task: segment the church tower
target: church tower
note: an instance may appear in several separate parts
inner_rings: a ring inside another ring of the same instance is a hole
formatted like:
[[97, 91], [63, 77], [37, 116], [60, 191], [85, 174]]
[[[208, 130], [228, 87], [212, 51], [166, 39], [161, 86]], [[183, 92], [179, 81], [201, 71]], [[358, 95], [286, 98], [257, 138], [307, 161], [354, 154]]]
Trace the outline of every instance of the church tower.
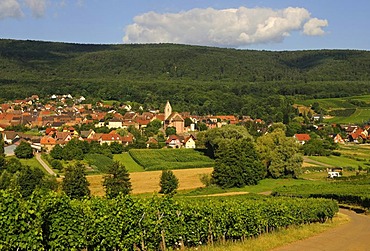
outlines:
[[164, 110], [165, 120], [167, 120], [172, 113], [172, 108], [168, 100], [167, 102]]

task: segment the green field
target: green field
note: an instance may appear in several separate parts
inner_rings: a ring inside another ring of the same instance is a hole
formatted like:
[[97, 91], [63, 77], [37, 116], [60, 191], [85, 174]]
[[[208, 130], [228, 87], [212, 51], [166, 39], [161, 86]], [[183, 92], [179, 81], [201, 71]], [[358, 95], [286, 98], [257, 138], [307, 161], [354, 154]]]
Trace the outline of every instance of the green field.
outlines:
[[370, 119], [370, 108], [356, 108], [356, 111], [348, 117], [335, 116], [335, 117], [328, 119], [325, 121], [332, 123], [337, 123], [344, 124], [348, 123], [361, 124], [368, 122]]
[[214, 194], [233, 193], [238, 193], [242, 192], [251, 193], [266, 193], [280, 187], [308, 184], [321, 184], [326, 181], [316, 181], [301, 179], [263, 179], [256, 185], [246, 186], [242, 188], [229, 188], [225, 189], [215, 186], [200, 188], [190, 191], [179, 192], [178, 196], [201, 196]]
[[115, 154], [113, 159], [116, 161], [118, 161], [124, 165], [129, 172], [141, 172], [145, 171], [143, 167], [136, 163], [132, 158], [129, 153], [125, 152], [126, 153], [119, 154]]
[[[334, 117], [324, 120], [330, 123], [352, 123], [359, 124], [364, 123], [370, 120], [370, 95], [364, 95], [362, 96], [357, 96], [338, 98], [312, 99], [307, 100], [297, 101], [297, 104], [302, 105], [309, 107], [315, 102], [319, 103], [321, 108], [322, 108], [330, 113], [340, 113], [336, 116], [332, 116]], [[357, 101], [360, 104], [356, 104]], [[339, 115], [341, 113], [344, 115]]]
[[84, 158], [84, 160], [95, 170], [106, 174], [108, 166], [112, 165], [113, 164], [113, 160], [110, 158], [104, 155], [100, 154], [86, 154]]
[[129, 151], [130, 156], [140, 165], [144, 167], [145, 170], [152, 170], [175, 169], [195, 168], [208, 167], [213, 167], [215, 161], [206, 156], [202, 152], [192, 149], [133, 149]]

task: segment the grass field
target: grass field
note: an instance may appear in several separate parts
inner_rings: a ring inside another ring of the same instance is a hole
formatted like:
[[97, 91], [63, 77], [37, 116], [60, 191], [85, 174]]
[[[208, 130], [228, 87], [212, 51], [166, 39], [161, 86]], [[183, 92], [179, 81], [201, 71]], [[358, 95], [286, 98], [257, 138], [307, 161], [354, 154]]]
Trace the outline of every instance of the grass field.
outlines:
[[141, 172], [145, 171], [143, 167], [136, 163], [132, 158], [129, 153], [125, 152], [126, 153], [119, 154], [115, 154], [113, 159], [116, 161], [118, 161], [124, 165], [129, 172]]
[[356, 108], [356, 111], [351, 115], [347, 117], [344, 117], [336, 116], [332, 118], [328, 119], [326, 119], [327, 122], [334, 123], [338, 123], [342, 124], [349, 123], [361, 124], [366, 122], [370, 120], [370, 108]]
[[146, 170], [152, 170], [175, 169], [199, 168], [208, 167], [213, 167], [215, 161], [206, 156], [202, 152], [192, 149], [133, 149], [128, 152], [134, 160]]
[[21, 163], [23, 165], [29, 165], [27, 166], [38, 168], [42, 170], [46, 173], [47, 173], [46, 171], [36, 159], [34, 156], [33, 158], [29, 159], [18, 159]]

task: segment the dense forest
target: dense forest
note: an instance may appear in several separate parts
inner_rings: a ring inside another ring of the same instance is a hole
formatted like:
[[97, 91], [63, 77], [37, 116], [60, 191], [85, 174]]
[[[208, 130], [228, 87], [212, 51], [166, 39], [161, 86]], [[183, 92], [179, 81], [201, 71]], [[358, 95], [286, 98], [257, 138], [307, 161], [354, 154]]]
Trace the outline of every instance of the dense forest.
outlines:
[[340, 50], [278, 51], [260, 51], [168, 44], [120, 45], [92, 45], [34, 41], [0, 40], [0, 98], [7, 99], [21, 98], [36, 94], [43, 96], [54, 94], [63, 94], [82, 95], [88, 98], [115, 100], [122, 102], [131, 101], [144, 104], [146, 108], [163, 108], [166, 100], [171, 100], [175, 110], [186, 111], [196, 114], [229, 114], [248, 115], [276, 121], [281, 121], [291, 113], [291, 104], [297, 99], [352, 96], [370, 93], [370, 51]]

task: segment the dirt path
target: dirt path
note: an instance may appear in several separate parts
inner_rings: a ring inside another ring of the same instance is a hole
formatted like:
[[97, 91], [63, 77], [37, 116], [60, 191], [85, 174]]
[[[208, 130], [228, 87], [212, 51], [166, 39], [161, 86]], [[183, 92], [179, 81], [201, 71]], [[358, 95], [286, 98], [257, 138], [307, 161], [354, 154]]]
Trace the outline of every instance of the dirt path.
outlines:
[[275, 249], [272, 251], [295, 251], [299, 250], [310, 251], [338, 251], [342, 250], [347, 251], [370, 251], [370, 217], [365, 215], [357, 214], [355, 212], [341, 209], [340, 212], [349, 216], [351, 220], [349, 223], [323, 233], [313, 237], [293, 243], [287, 246]]
[[321, 162], [310, 159], [308, 157], [304, 156], [303, 158], [304, 162], [309, 163], [316, 164], [314, 165], [322, 166], [330, 168], [335, 167], [332, 165], [326, 164]]
[[38, 153], [35, 154], [36, 159], [42, 166], [50, 175], [56, 176], [56, 174], [42, 159], [40, 154]]

